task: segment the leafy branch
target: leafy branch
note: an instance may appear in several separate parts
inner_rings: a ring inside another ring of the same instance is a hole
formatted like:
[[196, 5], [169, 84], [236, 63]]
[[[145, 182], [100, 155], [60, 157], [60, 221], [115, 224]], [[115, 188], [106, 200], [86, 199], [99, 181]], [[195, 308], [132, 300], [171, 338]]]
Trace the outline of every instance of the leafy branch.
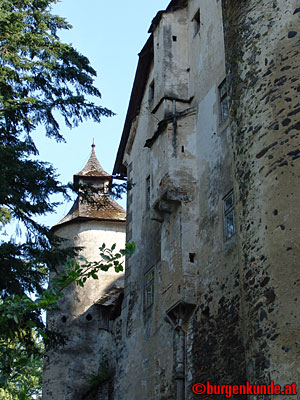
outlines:
[[71, 284], [75, 282], [78, 286], [83, 287], [88, 278], [98, 279], [98, 271], [107, 271], [113, 267], [116, 273], [124, 271], [124, 256], [130, 256], [135, 252], [136, 246], [135, 242], [125, 243], [125, 248], [115, 252], [116, 244], [112, 244], [111, 248], [107, 248], [104, 242], [99, 249], [102, 260], [98, 261], [88, 262], [84, 257], [79, 257], [78, 262], [73, 259], [69, 260], [63, 268], [61, 272], [56, 275], [51, 281], [51, 286], [45, 290], [35, 299], [33, 299], [26, 295], [21, 296], [19, 295], [8, 296], [0, 302], [0, 326], [8, 325], [7, 328], [12, 331], [17, 332], [17, 326], [22, 325], [23, 329], [28, 328], [37, 328], [39, 333], [47, 340], [47, 336], [42, 328], [43, 326], [39, 318], [33, 319], [28, 319], [29, 313], [32, 318], [33, 313], [37, 312], [42, 309], [46, 311], [55, 308], [57, 302], [63, 295], [63, 290]]
[[111, 248], [107, 248], [104, 242], [99, 249], [102, 260], [98, 261], [89, 262], [83, 257], [79, 258], [80, 263], [78, 263], [74, 260], [69, 260], [64, 267], [62, 272], [51, 280], [52, 288], [48, 292], [53, 292], [58, 295], [67, 286], [68, 286], [74, 281], [78, 286], [83, 287], [88, 278], [98, 279], [98, 271], [107, 271], [113, 267], [116, 273], [124, 271], [124, 256], [130, 256], [135, 252], [136, 246], [135, 242], [125, 243], [125, 249], [122, 249], [118, 252], [114, 252], [116, 248], [116, 244], [112, 244]]
[[[50, 287], [42, 292], [39, 296], [33, 299], [26, 295], [12, 295], [0, 300], [0, 352], [5, 359], [0, 363], [2, 380], [8, 382], [11, 377], [12, 372], [16, 369], [15, 363], [17, 359], [15, 355], [16, 351], [20, 352], [19, 343], [22, 348], [23, 358], [26, 358], [26, 354], [36, 354], [36, 340], [32, 339], [35, 336], [42, 338], [47, 346], [53, 346], [64, 343], [64, 337], [60, 334], [46, 329], [40, 316], [40, 310], [49, 311], [57, 308], [57, 301], [62, 298], [64, 289], [73, 283], [83, 288], [85, 283], [89, 278], [98, 279], [98, 271], [107, 271], [113, 267], [116, 273], [124, 270], [124, 256], [130, 256], [135, 252], [136, 246], [135, 242], [125, 243], [125, 248], [115, 252], [116, 244], [114, 244], [108, 249], [104, 243], [99, 249], [100, 251], [101, 261], [89, 262], [83, 257], [79, 258], [78, 262], [73, 259], [69, 260], [63, 268], [51, 281]], [[26, 343], [23, 342], [26, 337]]]

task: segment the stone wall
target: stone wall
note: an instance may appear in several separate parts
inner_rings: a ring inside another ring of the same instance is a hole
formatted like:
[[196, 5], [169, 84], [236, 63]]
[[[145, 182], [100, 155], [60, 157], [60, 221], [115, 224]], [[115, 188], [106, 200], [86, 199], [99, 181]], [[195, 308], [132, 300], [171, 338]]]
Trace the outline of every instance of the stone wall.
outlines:
[[300, 145], [299, 141], [300, 89], [300, 2], [295, 0], [284, 0], [264, 1], [250, 0], [245, 1], [223, 0], [227, 72], [229, 78], [232, 145], [239, 245], [239, 257], [244, 327], [243, 331], [247, 364], [247, 378], [254, 383], [267, 383], [271, 380], [282, 385], [299, 381], [299, 300], [299, 232], [300, 220], [299, 207]]
[[[117, 277], [104, 274], [100, 286], [88, 281], [84, 294], [73, 288], [61, 306], [64, 315], [73, 317], [69, 332], [71, 345], [57, 356], [57, 368], [50, 372], [57, 382], [57, 391], [44, 399], [69, 399], [90, 398], [110, 400], [191, 400], [199, 397], [192, 394], [192, 385], [197, 382], [219, 384], [268, 383], [272, 380], [281, 385], [299, 381], [299, 324], [298, 309], [300, 280], [299, 271], [299, 188], [300, 36], [299, 28], [300, 2], [295, 0], [188, 0], [173, 0], [165, 12], [160, 12], [153, 21], [142, 64], [149, 74], [138, 73], [147, 82], [136, 82], [133, 93], [145, 87], [135, 114], [125, 125], [130, 127], [122, 161], [130, 184], [127, 207], [127, 240], [137, 242], [137, 250], [126, 262], [124, 298], [121, 313], [117, 312], [109, 330], [98, 330], [104, 310], [92, 304]], [[89, 256], [95, 257], [96, 227], [84, 225], [79, 227], [69, 226], [65, 237], [72, 237], [73, 243], [86, 245]], [[110, 377], [92, 388], [83, 383], [101, 364], [103, 353], [109, 354]], [[209, 400], [224, 399], [225, 395], [203, 396]], [[67, 325], [57, 313], [57, 323]], [[230, 104], [229, 115], [226, 108], [226, 99]], [[74, 398], [68, 392], [73, 385]], [[107, 236], [106, 227], [101, 234]]]
[[[209, 381], [222, 384], [239, 384], [246, 379], [241, 311], [240, 280], [236, 235], [226, 239], [224, 232], [224, 197], [233, 189], [231, 146], [229, 119], [221, 117], [219, 88], [226, 77], [221, 3], [209, 0], [191, 0], [183, 8], [177, 7], [162, 14], [152, 27], [154, 55], [139, 112], [132, 123], [123, 162], [127, 166], [128, 178], [133, 185], [128, 195], [129, 234], [131, 239], [137, 242], [137, 252], [128, 260], [125, 279], [125, 298], [119, 324], [119, 338], [117, 342], [117, 365], [114, 396], [116, 400], [138, 400], [142, 399], [173, 400], [183, 392], [186, 400], [194, 398], [191, 388], [193, 383]], [[153, 270], [153, 303], [147, 306], [147, 276]], [[199, 27], [195, 21], [198, 11], [200, 15]]]
[[[61, 333], [67, 338], [66, 345], [47, 350], [44, 366], [43, 400], [81, 400], [91, 391], [90, 377], [98, 373], [104, 359], [108, 358], [109, 368], [114, 369], [114, 344], [111, 329], [111, 325], [106, 314], [105, 307], [95, 303], [113, 286], [123, 286], [124, 274], [118, 274], [112, 269], [107, 272], [101, 271], [97, 280], [89, 278], [82, 289], [74, 283], [64, 290], [64, 296], [58, 303], [59, 309], [47, 313], [47, 327]], [[101, 260], [99, 248], [104, 242], [110, 248], [115, 242], [117, 249], [124, 248], [125, 240], [125, 224], [121, 222], [91, 221], [73, 222], [57, 227], [55, 231], [55, 235], [69, 240], [65, 245], [82, 247], [81, 256], [91, 261]]]

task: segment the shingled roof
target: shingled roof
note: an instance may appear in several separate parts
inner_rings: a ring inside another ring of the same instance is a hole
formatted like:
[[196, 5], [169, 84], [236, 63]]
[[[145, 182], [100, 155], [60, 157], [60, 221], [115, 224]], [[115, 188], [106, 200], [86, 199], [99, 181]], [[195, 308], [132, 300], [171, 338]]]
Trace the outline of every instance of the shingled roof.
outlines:
[[95, 149], [95, 144], [92, 144], [92, 151], [89, 159], [84, 167], [81, 171], [74, 175], [74, 182], [78, 181], [79, 177], [106, 177], [111, 179], [111, 175], [109, 174], [103, 169], [96, 156]]
[[[58, 222], [53, 228], [60, 227], [61, 225], [77, 221], [92, 220], [104, 221], [121, 222], [126, 222], [126, 213], [124, 209], [107, 194], [100, 193], [98, 194], [93, 194], [92, 202], [82, 201], [79, 194], [67, 215]], [[81, 171], [74, 175], [74, 183], [76, 183], [80, 178], [84, 184], [84, 179], [97, 178], [100, 180], [107, 181], [111, 182], [112, 178], [111, 175], [104, 171], [95, 154], [95, 146], [93, 143], [92, 147], [92, 151], [89, 159], [84, 167]]]

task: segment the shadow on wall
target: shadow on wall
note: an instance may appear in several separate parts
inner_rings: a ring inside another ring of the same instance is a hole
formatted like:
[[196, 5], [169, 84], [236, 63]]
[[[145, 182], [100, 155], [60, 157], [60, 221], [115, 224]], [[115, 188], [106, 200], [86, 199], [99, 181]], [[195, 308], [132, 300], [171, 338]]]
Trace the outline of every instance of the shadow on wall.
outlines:
[[46, 363], [51, 368], [47, 374], [51, 384], [60, 389], [63, 397], [58, 397], [70, 400], [97, 399], [109, 399], [108, 394], [111, 395], [113, 391], [112, 386], [113, 366], [110, 361], [114, 359], [113, 355], [114, 347], [112, 332], [114, 320], [120, 315], [122, 302], [124, 297], [123, 288], [119, 286], [120, 278], [118, 278], [107, 287], [104, 294], [85, 310], [85, 312], [75, 318], [65, 312], [55, 311], [55, 322], [56, 330], [62, 333], [66, 338], [66, 344], [48, 353]]

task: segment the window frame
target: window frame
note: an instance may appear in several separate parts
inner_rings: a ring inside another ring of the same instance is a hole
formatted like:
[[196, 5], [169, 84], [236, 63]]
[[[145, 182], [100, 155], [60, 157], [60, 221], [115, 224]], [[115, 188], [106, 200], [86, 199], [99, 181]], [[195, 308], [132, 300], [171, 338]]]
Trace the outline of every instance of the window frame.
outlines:
[[[234, 196], [233, 190], [230, 190], [232, 191], [228, 192], [226, 196], [224, 196], [222, 201], [223, 205], [223, 215], [224, 235], [224, 240], [227, 241], [232, 238], [235, 234], [236, 233], [235, 222], [234, 198]], [[232, 216], [231, 220], [231, 224], [229, 224], [229, 217]], [[229, 204], [228, 206], [227, 202], [230, 198], [231, 200]], [[232, 225], [232, 229], [228, 228]]]
[[153, 265], [144, 275], [144, 309], [148, 309], [149, 308], [153, 305], [154, 301], [154, 293], [155, 289], [154, 285], [155, 279], [155, 268]]
[[220, 123], [222, 123], [226, 121], [229, 115], [228, 98], [227, 82], [225, 78], [218, 87], [218, 95], [219, 109], [219, 113]]

